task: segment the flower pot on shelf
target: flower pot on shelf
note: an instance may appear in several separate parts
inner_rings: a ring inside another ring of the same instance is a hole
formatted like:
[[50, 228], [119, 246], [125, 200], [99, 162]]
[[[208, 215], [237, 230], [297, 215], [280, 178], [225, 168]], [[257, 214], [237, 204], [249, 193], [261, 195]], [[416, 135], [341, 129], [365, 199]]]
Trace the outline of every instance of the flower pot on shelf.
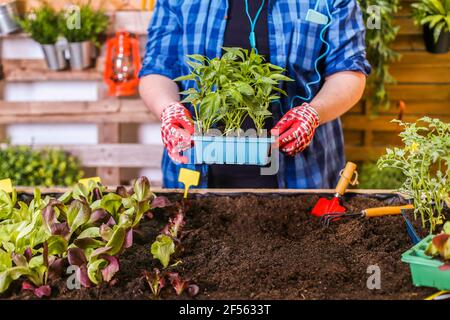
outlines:
[[66, 69], [68, 65], [65, 55], [65, 49], [59, 45], [55, 44], [41, 44], [42, 49], [44, 54], [46, 63], [48, 68], [53, 71], [60, 71]]
[[267, 165], [270, 161], [270, 148], [274, 141], [274, 138], [237, 137], [205, 136], [194, 136], [193, 160], [195, 164], [228, 164], [251, 165], [258, 165], [262, 166]]
[[450, 290], [450, 270], [443, 270], [439, 269], [444, 265], [444, 262], [438, 259], [426, 255], [425, 252], [429, 244], [432, 240], [434, 236], [430, 235], [402, 255], [402, 261], [409, 264], [412, 276], [413, 284], [417, 286], [433, 287], [439, 290]]
[[70, 55], [70, 65], [72, 69], [77, 70], [83, 70], [92, 67], [94, 63], [94, 59], [96, 55], [96, 49], [92, 41], [85, 41], [81, 42], [74, 42], [68, 44]]
[[437, 42], [434, 41], [433, 30], [435, 29], [429, 28], [428, 24], [423, 27], [423, 35], [426, 48], [427, 51], [431, 53], [438, 54], [443, 54], [448, 52], [450, 47], [450, 32], [441, 32]]
[[15, 18], [18, 14], [17, 5], [16, 1], [11, 1], [4, 3], [0, 4], [0, 34], [4, 35], [16, 32], [21, 29], [18, 23], [16, 22]]

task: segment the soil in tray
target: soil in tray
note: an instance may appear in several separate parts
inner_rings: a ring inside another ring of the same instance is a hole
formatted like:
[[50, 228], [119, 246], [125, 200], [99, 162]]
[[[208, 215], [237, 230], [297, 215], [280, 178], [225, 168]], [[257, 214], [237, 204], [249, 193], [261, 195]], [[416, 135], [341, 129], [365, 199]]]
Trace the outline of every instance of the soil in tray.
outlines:
[[[401, 254], [412, 246], [401, 216], [366, 219], [344, 219], [334, 223], [327, 230], [309, 213], [319, 196], [241, 196], [235, 197], [215, 196], [194, 198], [187, 214], [186, 236], [183, 241], [184, 249], [180, 257], [184, 263], [176, 269], [182, 275], [193, 279], [201, 289], [196, 299], [422, 299], [437, 291], [429, 288], [417, 288], [412, 285], [409, 267], [400, 260]], [[114, 284], [95, 288], [70, 291], [66, 289], [65, 280], [52, 283], [54, 288], [53, 299], [151, 299], [151, 293], [141, 273], [159, 266], [151, 257], [150, 246], [159, 231], [176, 209], [172, 207], [157, 212], [153, 220], [144, 221], [135, 240], [134, 246], [122, 255], [120, 261], [121, 267]], [[365, 197], [355, 197], [346, 203], [349, 210], [358, 211], [364, 208], [387, 205], [379, 200]], [[367, 289], [368, 266], [378, 266], [381, 271], [381, 290], [371, 290]], [[21, 293], [17, 284], [6, 295], [14, 299], [33, 298], [27, 293]], [[165, 288], [161, 299], [181, 299], [172, 292], [173, 288]]]

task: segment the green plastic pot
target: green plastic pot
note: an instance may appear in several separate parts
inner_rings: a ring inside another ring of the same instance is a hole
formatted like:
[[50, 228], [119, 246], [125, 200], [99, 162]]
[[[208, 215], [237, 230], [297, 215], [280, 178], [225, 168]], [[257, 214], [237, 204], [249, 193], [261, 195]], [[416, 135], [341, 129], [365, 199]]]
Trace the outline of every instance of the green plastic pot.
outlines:
[[416, 286], [433, 287], [439, 290], [450, 290], [450, 270], [440, 270], [440, 268], [444, 263], [440, 260], [429, 256], [425, 254], [425, 251], [432, 240], [434, 236], [430, 235], [424, 239], [412, 248], [404, 253], [402, 256], [402, 261], [409, 264], [412, 276], [413, 284]]

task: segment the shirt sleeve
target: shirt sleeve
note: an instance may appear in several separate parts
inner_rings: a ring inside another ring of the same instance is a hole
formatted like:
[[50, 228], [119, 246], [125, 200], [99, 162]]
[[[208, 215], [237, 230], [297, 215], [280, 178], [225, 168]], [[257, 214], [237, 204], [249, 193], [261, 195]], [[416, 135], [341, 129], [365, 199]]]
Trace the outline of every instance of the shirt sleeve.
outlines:
[[181, 27], [176, 12], [170, 2], [170, 0], [157, 0], [153, 16], [148, 29], [148, 41], [146, 45], [146, 51], [140, 72], [138, 77], [143, 77], [152, 74], [157, 74], [165, 76], [171, 79], [178, 77], [180, 72], [180, 64], [178, 55], [181, 37]]
[[371, 71], [371, 67], [366, 58], [365, 28], [361, 10], [356, 0], [336, 0], [330, 2], [334, 3], [331, 14], [333, 19], [326, 35], [325, 40], [330, 44], [330, 51], [325, 60], [325, 77], [341, 71], [357, 71], [361, 72], [367, 76]]

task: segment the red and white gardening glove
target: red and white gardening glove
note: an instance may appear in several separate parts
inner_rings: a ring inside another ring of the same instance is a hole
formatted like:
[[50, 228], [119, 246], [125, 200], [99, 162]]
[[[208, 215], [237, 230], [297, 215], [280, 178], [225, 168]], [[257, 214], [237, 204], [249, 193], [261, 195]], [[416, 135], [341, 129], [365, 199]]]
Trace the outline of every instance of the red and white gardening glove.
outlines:
[[316, 130], [320, 123], [320, 119], [317, 111], [305, 102], [303, 105], [294, 108], [285, 114], [275, 127], [271, 130], [271, 134], [276, 137], [275, 145], [280, 148], [280, 150], [290, 156], [294, 156], [307, 148], [310, 144], [314, 136]]
[[183, 151], [189, 150], [192, 146], [191, 136], [194, 134], [195, 129], [192, 117], [189, 111], [180, 103], [174, 103], [164, 109], [161, 118], [162, 123], [161, 130], [162, 140], [164, 145], [167, 150], [170, 157], [173, 161], [180, 163], [187, 163], [188, 159], [180, 154]]

